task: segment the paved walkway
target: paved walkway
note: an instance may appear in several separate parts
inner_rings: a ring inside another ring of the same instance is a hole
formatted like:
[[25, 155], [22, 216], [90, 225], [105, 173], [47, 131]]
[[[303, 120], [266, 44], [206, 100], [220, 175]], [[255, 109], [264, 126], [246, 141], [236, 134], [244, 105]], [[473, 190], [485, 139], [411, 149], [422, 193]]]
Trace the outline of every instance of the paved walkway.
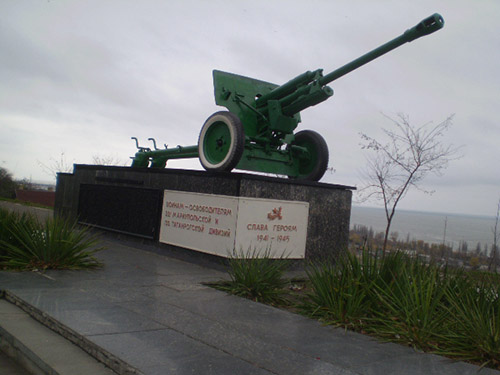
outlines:
[[[224, 272], [142, 250], [139, 245], [129, 245], [106, 239], [107, 249], [97, 256], [105, 263], [105, 268], [94, 271], [51, 271], [44, 274], [32, 272], [0, 272], [0, 290], [4, 290], [6, 298], [73, 341], [120, 373], [153, 375], [158, 374], [284, 374], [344, 374], [388, 375], [395, 374], [476, 374], [479, 367], [428, 354], [417, 353], [410, 348], [388, 343], [383, 344], [363, 335], [323, 326], [317, 322], [304, 317], [217, 291], [201, 284], [227, 277]], [[500, 374], [496, 370], [482, 369], [479, 374]]]
[[37, 207], [24, 205], [20, 203], [15, 203], [8, 201], [4, 201], [0, 200], [0, 207], [3, 208], [18, 212], [19, 214], [26, 213], [30, 213], [35, 215], [42, 222], [49, 218], [53, 217], [53, 210], [51, 209]]
[[29, 375], [29, 372], [23, 368], [18, 364], [11, 359], [1, 351], [0, 352], [0, 373], [3, 375]]

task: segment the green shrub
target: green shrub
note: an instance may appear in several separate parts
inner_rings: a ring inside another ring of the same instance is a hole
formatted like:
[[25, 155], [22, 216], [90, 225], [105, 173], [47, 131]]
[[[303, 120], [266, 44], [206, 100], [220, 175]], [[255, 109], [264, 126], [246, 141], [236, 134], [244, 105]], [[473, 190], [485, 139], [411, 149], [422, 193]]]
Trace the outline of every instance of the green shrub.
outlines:
[[331, 324], [357, 330], [361, 330], [372, 317], [374, 311], [379, 311], [384, 305], [374, 290], [391, 287], [398, 275], [394, 270], [399, 270], [404, 266], [406, 258], [400, 253], [387, 254], [384, 258], [375, 257], [367, 251], [363, 251], [360, 258], [351, 253], [347, 252], [333, 262], [310, 264], [306, 271], [310, 281], [311, 291], [308, 295], [309, 300], [300, 307], [306, 314], [322, 319]]
[[229, 265], [228, 272], [231, 280], [227, 282], [223, 282], [218, 284], [217, 288], [233, 294], [254, 300], [258, 302], [269, 303], [285, 303], [283, 296], [283, 289], [287, 282], [283, 277], [285, 272], [289, 266], [289, 261], [282, 256], [278, 259], [272, 259], [268, 250], [264, 254], [260, 254], [254, 250], [253, 252], [242, 253], [238, 254], [234, 253], [229, 259]]
[[443, 344], [438, 352], [465, 360], [474, 361], [500, 369], [500, 285], [497, 280], [491, 278], [480, 281], [473, 280], [463, 272], [455, 278], [453, 285], [446, 289], [447, 307], [450, 320], [447, 330], [442, 339]]
[[330, 263], [311, 265], [308, 269], [311, 291], [301, 307], [304, 312], [327, 323], [369, 333], [385, 340], [407, 344], [419, 349], [500, 369], [500, 283], [498, 278], [491, 275], [479, 275], [461, 270], [442, 268], [434, 264], [427, 264], [400, 253], [390, 253], [382, 258], [377, 258], [364, 251], [359, 258], [352, 254], [340, 257], [335, 264]]
[[0, 247], [3, 251], [0, 255], [1, 265], [6, 268], [31, 270], [36, 269], [64, 269], [93, 268], [101, 265], [92, 255], [102, 248], [96, 248], [97, 242], [96, 237], [91, 237], [86, 229], [81, 230], [76, 227], [76, 223], [61, 218], [49, 219], [42, 224], [32, 216], [26, 215], [7, 214], [1, 212], [2, 227], [0, 242]]
[[375, 271], [375, 262], [365, 255], [360, 263], [355, 255], [349, 253], [339, 258], [335, 263], [331, 262], [310, 264], [306, 270], [312, 291], [307, 295], [310, 301], [305, 303], [300, 307], [308, 314], [315, 317], [323, 318], [333, 325], [348, 327], [355, 329], [360, 328], [370, 303], [369, 286], [372, 282], [371, 274]]
[[15, 189], [17, 188], [18, 184], [17, 182], [13, 180], [12, 174], [6, 169], [2, 167], [0, 167], [0, 197], [9, 198], [14, 198], [15, 196]]
[[0, 207], [0, 257], [5, 256], [6, 252], [5, 243], [13, 245], [19, 245], [16, 238], [12, 234], [14, 225], [19, 223], [23, 223], [23, 225], [27, 225], [28, 222], [36, 220], [34, 216], [26, 213], [20, 214]]
[[444, 297], [447, 286], [447, 272], [432, 264], [428, 265], [414, 259], [403, 257], [401, 263], [392, 271], [393, 275], [391, 282], [382, 280], [373, 287], [373, 297], [380, 301], [379, 309], [373, 311], [369, 332], [373, 333], [380, 337], [407, 344], [419, 349], [433, 350], [437, 339], [442, 332], [449, 314], [444, 307]]

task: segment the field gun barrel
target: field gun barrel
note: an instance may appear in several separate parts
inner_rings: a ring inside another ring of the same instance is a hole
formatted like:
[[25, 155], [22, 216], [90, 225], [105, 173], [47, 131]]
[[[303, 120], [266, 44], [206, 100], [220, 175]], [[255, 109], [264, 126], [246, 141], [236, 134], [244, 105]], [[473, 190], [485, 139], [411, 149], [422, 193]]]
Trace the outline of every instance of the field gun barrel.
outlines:
[[444, 20], [442, 16], [436, 13], [431, 16], [423, 20], [415, 26], [407, 30], [401, 35], [356, 59], [319, 79], [319, 85], [325, 85], [360, 67], [377, 58], [408, 42], [412, 41], [423, 36], [430, 34], [440, 29], [444, 26]]
[[284, 84], [278, 87], [269, 93], [261, 97], [256, 99], [256, 104], [257, 108], [264, 106], [269, 100], [273, 100], [283, 98], [295, 92], [298, 89], [296, 88], [301, 86], [306, 85], [313, 81], [316, 76], [316, 71], [308, 71], [296, 77]]
[[315, 84], [321, 87], [343, 76], [381, 56], [397, 48], [406, 43], [439, 30], [444, 26], [444, 18], [440, 15], [436, 13], [419, 22], [416, 26], [407, 30], [401, 35], [367, 53], [324, 76], [321, 69], [305, 72], [266, 94], [256, 98], [255, 105], [257, 109], [264, 108], [270, 100], [279, 100], [281, 105], [284, 109], [284, 113], [290, 115], [297, 113], [301, 110], [319, 103], [327, 99], [333, 94], [333, 90], [329, 89], [317, 89], [311, 99], [303, 99], [298, 103], [293, 101], [304, 94], [309, 94], [307, 85]]

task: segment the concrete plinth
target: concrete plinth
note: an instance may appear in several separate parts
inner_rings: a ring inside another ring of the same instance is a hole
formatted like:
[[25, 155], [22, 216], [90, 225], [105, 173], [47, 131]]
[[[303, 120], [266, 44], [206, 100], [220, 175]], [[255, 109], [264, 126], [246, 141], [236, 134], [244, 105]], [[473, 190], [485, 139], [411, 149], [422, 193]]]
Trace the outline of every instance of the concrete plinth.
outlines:
[[157, 241], [159, 236], [164, 190], [209, 194], [218, 196], [243, 197], [289, 201], [307, 202], [309, 206], [305, 252], [305, 259], [329, 258], [336, 255], [347, 248], [352, 194], [353, 187], [268, 177], [239, 173], [210, 173], [203, 171], [168, 169], [155, 170], [151, 169], [134, 169], [127, 167], [115, 167], [84, 165], [75, 165], [73, 174], [59, 173], [57, 182], [55, 208], [55, 214], [78, 219], [81, 223], [88, 224], [107, 230]]

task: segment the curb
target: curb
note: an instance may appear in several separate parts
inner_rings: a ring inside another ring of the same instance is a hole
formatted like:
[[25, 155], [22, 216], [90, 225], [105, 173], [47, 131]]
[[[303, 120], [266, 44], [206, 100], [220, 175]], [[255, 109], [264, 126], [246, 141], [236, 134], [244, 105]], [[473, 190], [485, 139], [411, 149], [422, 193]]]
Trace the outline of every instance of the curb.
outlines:
[[[142, 373], [125, 362], [49, 316], [11, 293], [7, 291], [0, 291], [0, 304], [4, 301], [10, 305], [3, 304], [3, 310], [8, 310], [5, 316], [15, 316], [15, 319], [0, 319], [0, 349], [17, 362], [28, 371], [34, 374], [60, 375], [67, 374], [102, 374], [110, 375], [114, 373], [122, 375], [143, 375]], [[64, 358], [64, 351], [72, 354]]]

